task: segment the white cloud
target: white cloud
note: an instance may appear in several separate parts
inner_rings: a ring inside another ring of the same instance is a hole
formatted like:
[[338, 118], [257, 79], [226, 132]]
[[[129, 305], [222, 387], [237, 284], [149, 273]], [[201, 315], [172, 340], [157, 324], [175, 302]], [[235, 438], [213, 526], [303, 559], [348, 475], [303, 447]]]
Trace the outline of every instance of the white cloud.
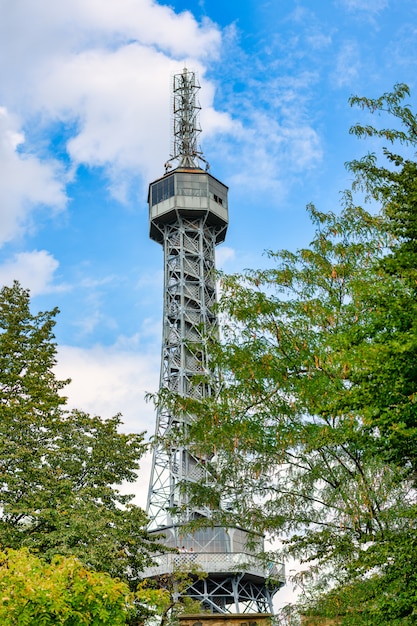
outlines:
[[344, 43], [339, 52], [336, 59], [336, 64], [334, 76], [336, 84], [340, 87], [352, 84], [360, 73], [360, 55], [357, 44], [353, 41], [349, 41]]
[[[37, 122], [47, 126], [50, 121], [63, 121], [75, 124], [73, 134], [68, 143], [68, 150], [74, 165], [105, 166], [108, 171], [112, 193], [123, 201], [132, 175], [140, 175], [146, 181], [163, 172], [163, 163], [169, 155], [170, 125], [170, 89], [168, 76], [182, 69], [184, 63], [204, 74], [206, 60], [218, 56], [221, 42], [221, 32], [211, 21], [197, 22], [190, 12], [175, 13], [171, 8], [148, 0], [74, 0], [58, 3], [54, 0], [16, 0], [1, 14], [0, 35], [2, 53], [0, 57], [0, 102], [17, 111], [27, 121], [37, 115]], [[209, 127], [227, 124], [227, 118], [212, 111], [213, 89], [208, 89], [205, 96], [210, 112]]]
[[383, 10], [388, 7], [388, 0], [340, 0], [340, 4], [348, 10], [352, 12], [356, 11], [373, 15], [377, 14]]
[[57, 376], [61, 379], [71, 378], [71, 383], [64, 391], [64, 395], [68, 396], [70, 407], [81, 409], [104, 418], [108, 418], [120, 412], [123, 416], [124, 430], [131, 432], [139, 432], [146, 430], [153, 435], [155, 420], [153, 404], [145, 402], [145, 393], [154, 392], [158, 390], [160, 358], [159, 349], [145, 354], [116, 346], [107, 347], [98, 345], [91, 348], [85, 348], [69, 346], [60, 346], [58, 352]]
[[234, 249], [224, 245], [216, 249], [216, 267], [221, 270], [227, 263], [235, 259], [235, 251]]
[[332, 36], [330, 35], [319, 32], [312, 32], [306, 36], [306, 40], [313, 50], [320, 50], [329, 47], [332, 43]]
[[[127, 432], [138, 432], [147, 431], [148, 436], [154, 434], [156, 416], [153, 404], [145, 401], [145, 393], [157, 391], [159, 379], [159, 350], [153, 350], [146, 354], [132, 351], [132, 345], [137, 344], [134, 337], [129, 349], [115, 345], [110, 347], [98, 346], [88, 349], [69, 346], [60, 346], [58, 350], [58, 364], [55, 371], [59, 379], [71, 378], [71, 383], [62, 391], [68, 398], [68, 408], [77, 408], [93, 415], [100, 415], [104, 420], [121, 412], [123, 422], [122, 431]], [[137, 483], [126, 485], [124, 491], [135, 494], [137, 503], [145, 508], [150, 473], [151, 457], [148, 455], [142, 459]]]
[[18, 253], [0, 266], [0, 285], [10, 285], [17, 279], [23, 287], [30, 290], [32, 296], [34, 296], [64, 289], [66, 287], [53, 285], [54, 274], [59, 265], [58, 261], [49, 253], [44, 250]]
[[[134, 42], [114, 50], [88, 50], [63, 60], [53, 68], [39, 89], [39, 108], [42, 102], [46, 103], [51, 117], [58, 115], [63, 119], [68, 115], [76, 115], [78, 120], [78, 131], [69, 141], [67, 147], [73, 163], [106, 167], [111, 183], [111, 191], [119, 200], [124, 201], [130, 177], [139, 173], [146, 182], [158, 176], [163, 172], [163, 163], [169, 155], [171, 130], [170, 87], [168, 77], [181, 69], [177, 61], [170, 59], [154, 48]], [[226, 130], [233, 125], [228, 114], [217, 112], [212, 106], [214, 91], [209, 84], [204, 84], [204, 110], [203, 121], [205, 136]], [[205, 69], [201, 63], [191, 60], [189, 65], [203, 74]]]
[[[293, 111], [291, 120], [286, 113], [287, 104], [284, 100], [281, 104], [281, 111], [272, 113], [255, 108], [251, 103], [246, 102], [245, 123], [236, 123], [228, 135], [216, 139], [216, 147], [225, 166], [228, 162], [231, 167], [227, 183], [235, 188], [244, 189], [246, 193], [258, 197], [259, 189], [271, 192], [275, 198], [284, 196], [289, 190], [289, 177], [310, 169], [315, 168], [322, 158], [322, 148], [319, 135], [302, 116]], [[214, 150], [214, 146], [211, 142], [211, 149]], [[229, 141], [233, 137], [233, 144]]]
[[2, 45], [7, 47], [14, 55], [0, 61], [0, 70], [4, 75], [8, 68], [22, 70], [26, 77], [31, 77], [32, 88], [35, 75], [40, 80], [47, 73], [52, 59], [58, 60], [68, 55], [75, 55], [86, 49], [116, 49], [130, 42], [137, 42], [161, 51], [168, 57], [173, 57], [181, 61], [188, 57], [203, 59], [218, 54], [221, 36], [219, 30], [208, 20], [199, 24], [189, 11], [176, 14], [170, 7], [149, 0], [66, 0], [58, 3], [54, 0], [15, 0], [3, 9], [0, 30]]
[[24, 153], [22, 149], [26, 147], [24, 134], [20, 130], [17, 119], [10, 115], [5, 107], [0, 107], [0, 245], [13, 239], [21, 233], [25, 224], [27, 225], [35, 208], [45, 206], [54, 211], [63, 209], [67, 203], [62, 178], [62, 170], [55, 161], [43, 161], [33, 154]]
[[[410, 21], [410, 23], [404, 24], [393, 34], [393, 38], [390, 43], [389, 54], [388, 58], [384, 59], [383, 67], [390, 66], [397, 64], [400, 66], [410, 68], [415, 67], [417, 60], [417, 29], [414, 21]], [[403, 72], [403, 69], [401, 69], [401, 76]], [[413, 84], [412, 80], [409, 84]]]
[[[68, 107], [78, 115], [78, 132], [68, 143], [68, 151], [74, 163], [107, 167], [113, 182], [120, 181], [120, 172], [140, 173], [147, 181], [164, 170], [162, 160], [168, 156], [170, 131], [169, 92], [168, 76], [175, 71], [176, 64], [154, 50], [133, 43], [115, 52], [89, 51], [68, 60], [66, 64], [60, 65], [44, 84], [41, 99], [53, 103], [54, 110], [64, 117]], [[65, 85], [71, 85], [69, 92], [65, 93]], [[56, 90], [62, 94], [58, 97], [52, 95]], [[118, 196], [123, 197], [117, 184]]]

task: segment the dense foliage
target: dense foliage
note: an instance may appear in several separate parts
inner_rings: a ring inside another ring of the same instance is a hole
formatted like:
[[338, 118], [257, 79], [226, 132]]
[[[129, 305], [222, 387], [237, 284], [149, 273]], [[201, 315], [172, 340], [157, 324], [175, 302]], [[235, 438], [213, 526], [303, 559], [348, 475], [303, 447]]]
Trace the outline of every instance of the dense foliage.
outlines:
[[136, 481], [139, 460], [146, 448], [141, 434], [123, 434], [119, 432], [120, 416], [105, 420], [77, 411], [66, 411], [62, 390], [67, 381], [58, 381], [55, 376], [56, 350], [53, 333], [56, 311], [31, 314], [29, 293], [16, 283], [11, 287], [4, 287], [0, 294], [0, 546], [16, 549], [26, 547], [35, 550], [43, 558], [50, 560], [54, 555], [75, 555], [87, 567], [120, 577], [135, 586], [140, 571], [149, 563], [156, 548], [146, 533], [146, 517], [143, 511], [132, 503], [133, 496], [120, 492], [120, 483]]
[[[409, 94], [406, 86], [400, 85], [377, 100], [353, 97], [352, 102], [370, 113], [392, 116], [400, 124], [397, 131], [358, 125], [351, 130], [359, 136], [383, 138], [399, 147], [394, 153], [384, 148], [386, 163], [381, 166], [374, 154], [348, 164], [355, 177], [353, 189], [344, 194], [341, 212], [324, 214], [312, 206], [308, 208], [315, 231], [310, 247], [293, 252], [285, 250], [270, 254], [270, 268], [222, 278], [220, 311], [225, 321], [222, 341], [211, 347], [212, 368], [219, 373], [212, 397], [201, 402], [190, 399], [160, 397], [161, 402], [173, 403], [173, 409], [197, 416], [187, 433], [188, 444], [206, 460], [213, 478], [210, 484], [193, 488], [194, 501], [210, 503], [215, 516], [228, 525], [236, 523], [284, 540], [285, 553], [302, 560], [305, 578], [313, 581], [309, 593], [304, 595], [304, 609], [315, 615], [339, 616], [342, 624], [410, 624], [416, 621], [417, 524], [415, 482], [417, 439], [416, 405], [417, 395], [417, 187], [415, 153], [417, 142], [417, 120], [403, 101]], [[373, 203], [370, 212], [354, 203], [355, 194], [360, 191]]]
[[129, 616], [135, 613], [134, 598], [127, 585], [120, 581], [112, 579], [109, 575], [88, 570], [74, 557], [55, 557], [48, 563], [23, 549], [18, 551], [9, 550], [0, 554], [0, 619], [2, 626], [29, 625], [55, 626], [59, 624], [66, 626], [81, 626], [86, 624], [100, 626], [116, 626], [128, 623]]

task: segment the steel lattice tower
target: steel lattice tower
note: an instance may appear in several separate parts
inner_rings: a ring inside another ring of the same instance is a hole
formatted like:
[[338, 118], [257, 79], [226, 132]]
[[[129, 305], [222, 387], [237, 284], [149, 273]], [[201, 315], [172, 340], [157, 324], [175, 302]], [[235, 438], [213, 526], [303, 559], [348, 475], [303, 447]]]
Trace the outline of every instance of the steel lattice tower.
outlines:
[[[200, 130], [198, 118], [199, 106], [197, 97], [199, 86], [195, 74], [185, 69], [173, 77], [174, 141], [173, 155], [165, 165], [166, 174], [149, 186], [150, 238], [164, 246], [164, 301], [160, 388], [201, 399], [210, 395], [210, 386], [202, 380], [202, 374], [208, 374], [207, 356], [204, 346], [205, 337], [217, 332], [217, 319], [213, 309], [216, 299], [215, 272], [215, 246], [224, 241], [228, 224], [227, 187], [209, 173], [208, 166], [197, 143]], [[211, 517], [210, 509], [195, 510], [188, 504], [186, 490], [180, 490], [180, 483], [210, 481], [204, 461], [193, 456], [187, 448], [167, 445], [168, 438], [177, 429], [186, 429], [189, 417], [173, 415], [168, 409], [160, 408], [157, 413], [156, 432], [147, 508], [150, 519], [149, 531], [165, 533], [165, 543], [172, 547], [184, 547], [187, 553], [159, 556], [158, 566], [146, 572], [146, 577], [166, 573], [191, 559], [208, 573], [207, 578], [192, 585], [186, 592], [213, 612], [249, 612], [272, 613], [272, 596], [283, 582], [283, 574], [280, 568], [271, 565], [274, 582], [270, 584], [265, 568], [253, 553], [247, 553], [246, 540], [251, 531], [240, 528], [211, 527], [198, 530], [188, 535], [183, 535], [182, 523], [201, 517]], [[263, 540], [259, 537], [258, 550], [263, 550]]]

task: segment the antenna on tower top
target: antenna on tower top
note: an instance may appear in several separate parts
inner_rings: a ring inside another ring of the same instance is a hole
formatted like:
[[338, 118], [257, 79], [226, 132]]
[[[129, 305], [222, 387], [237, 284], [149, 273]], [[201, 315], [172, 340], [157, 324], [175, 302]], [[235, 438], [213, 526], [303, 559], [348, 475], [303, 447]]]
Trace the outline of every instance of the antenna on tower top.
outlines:
[[194, 72], [191, 72], [184, 68], [182, 73], [173, 75], [173, 126], [174, 142], [173, 155], [165, 164], [166, 171], [172, 167], [171, 161], [179, 160], [179, 167], [188, 168], [199, 168], [197, 162], [201, 161], [205, 163], [205, 169], [209, 170], [209, 164], [204, 158], [201, 149], [198, 144], [198, 137], [201, 132], [199, 120], [199, 113], [201, 108], [197, 96], [200, 85]]

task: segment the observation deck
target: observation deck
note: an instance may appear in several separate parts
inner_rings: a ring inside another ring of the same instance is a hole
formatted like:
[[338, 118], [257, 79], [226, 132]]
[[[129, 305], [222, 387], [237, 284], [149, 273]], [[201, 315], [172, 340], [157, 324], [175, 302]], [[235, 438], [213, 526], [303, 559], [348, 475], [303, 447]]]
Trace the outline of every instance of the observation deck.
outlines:
[[203, 217], [206, 225], [213, 228], [215, 233], [215, 244], [224, 242], [228, 224], [227, 187], [210, 174], [199, 168], [184, 168], [180, 167], [150, 184], [148, 197], [149, 209], [150, 238], [159, 243], [163, 242], [164, 225], [177, 222], [179, 217], [197, 219]]

